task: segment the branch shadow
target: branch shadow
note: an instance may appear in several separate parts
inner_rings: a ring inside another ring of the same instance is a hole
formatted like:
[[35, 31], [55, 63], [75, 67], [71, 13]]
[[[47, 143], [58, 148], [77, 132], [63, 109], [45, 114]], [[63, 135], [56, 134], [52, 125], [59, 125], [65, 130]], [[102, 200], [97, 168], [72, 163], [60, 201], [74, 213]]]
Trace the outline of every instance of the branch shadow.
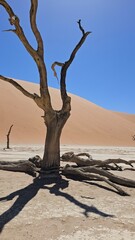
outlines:
[[83, 203], [76, 199], [74, 197], [67, 193], [63, 192], [60, 191], [57, 185], [57, 184], [52, 187], [45, 186], [44, 188], [49, 190], [51, 194], [55, 194], [54, 195], [63, 197], [70, 201], [71, 203], [75, 203], [74, 204], [82, 209], [83, 209], [83, 214], [85, 217], [89, 217], [88, 213], [94, 213], [103, 217], [114, 217], [114, 215], [108, 214], [103, 212], [99, 210], [95, 207], [93, 205], [89, 206], [88, 205]]
[[89, 182], [90, 181], [83, 181], [84, 183], [95, 186], [108, 191], [111, 192], [115, 193], [119, 195], [118, 191], [116, 190], [103, 185], [93, 181]]
[[[93, 206], [89, 206], [86, 204], [82, 203], [69, 194], [62, 191], [60, 191], [68, 187], [69, 183], [69, 181], [61, 178], [57, 179], [51, 179], [36, 177], [31, 184], [26, 187], [16, 191], [4, 197], [0, 198], [0, 202], [5, 201], [10, 201], [16, 197], [18, 197], [17, 198], [11, 207], [6, 211], [2, 214], [0, 216], [0, 232], [1, 234], [3, 230], [5, 225], [15, 218], [23, 209], [27, 203], [31, 201], [37, 194], [40, 189], [45, 189], [49, 190], [50, 193], [56, 195], [54, 196], [59, 196], [63, 197], [72, 203], [73, 203], [82, 209], [83, 209], [83, 213], [85, 217], [88, 217], [88, 213], [94, 213], [99, 215], [103, 217], [114, 217], [114, 216], [103, 212], [99, 210], [95, 207], [92, 205]], [[53, 186], [49, 186], [50, 184], [54, 184]]]
[[75, 177], [77, 176], [73, 176], [69, 175], [71, 176], [66, 175], [67, 180], [68, 179], [71, 179], [75, 181], [81, 182], [82, 184], [82, 182], [86, 184], [95, 186], [108, 191], [115, 193], [119, 195], [119, 192], [116, 190], [107, 186], [101, 184], [103, 183], [103, 182], [99, 180], [96, 179], [96, 181], [92, 180], [91, 181], [86, 179], [84, 179], [80, 176], [79, 178], [79, 176]]

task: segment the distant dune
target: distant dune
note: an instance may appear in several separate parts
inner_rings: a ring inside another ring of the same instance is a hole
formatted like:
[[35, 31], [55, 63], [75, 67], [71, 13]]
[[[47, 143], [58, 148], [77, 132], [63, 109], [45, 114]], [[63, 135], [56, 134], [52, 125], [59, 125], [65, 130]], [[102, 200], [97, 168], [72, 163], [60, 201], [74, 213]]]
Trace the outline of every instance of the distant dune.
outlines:
[[[86, 100], [74, 95], [70, 94], [72, 101], [72, 107], [71, 116], [68, 121], [63, 131], [61, 141], [62, 144], [79, 144], [90, 145], [123, 146], [135, 146], [135, 143], [132, 139], [132, 137], [135, 133], [135, 115], [120, 113], [113, 112], [100, 107]], [[12, 144], [44, 144], [45, 134], [46, 129], [45, 128], [43, 120], [41, 117], [43, 114], [42, 110], [40, 110], [32, 100], [26, 97], [11, 85], [8, 83], [0, 81], [0, 143], [6, 143], [6, 135], [9, 128], [11, 124], [14, 124], [11, 135], [11, 140]], [[51, 95], [53, 100], [53, 105], [58, 109], [60, 108], [61, 104], [59, 93], [59, 90], [54, 89], [50, 88]], [[19, 83], [32, 93], [38, 93], [39, 86], [36, 84], [23, 81], [19, 81]]]

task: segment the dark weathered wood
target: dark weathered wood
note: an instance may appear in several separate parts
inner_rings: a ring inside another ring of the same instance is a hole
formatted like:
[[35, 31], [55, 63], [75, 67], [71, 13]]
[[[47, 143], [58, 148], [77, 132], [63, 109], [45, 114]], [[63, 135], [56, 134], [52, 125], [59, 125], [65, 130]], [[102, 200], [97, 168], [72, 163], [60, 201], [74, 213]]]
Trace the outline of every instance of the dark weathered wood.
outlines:
[[15, 172], [23, 172], [30, 175], [34, 177], [36, 177], [37, 168], [36, 168], [35, 164], [34, 164], [31, 162], [27, 160], [25, 161], [0, 161], [0, 170], [10, 171]]
[[[83, 166], [71, 166], [67, 164], [65, 167], [61, 167], [61, 174], [72, 178], [73, 177], [77, 179], [79, 176], [79, 180], [81, 178], [82, 182], [83, 180], [94, 181], [103, 181], [105, 182], [117, 190], [120, 195], [129, 195], [127, 192], [117, 185], [120, 185], [135, 188], [135, 181], [133, 180], [122, 177], [115, 175], [108, 171], [103, 169], [101, 164], [100, 162], [99, 166], [91, 166], [87, 165]], [[22, 161], [0, 161], [0, 170], [10, 171], [21, 172], [31, 175], [35, 177], [38, 174], [40, 174], [40, 177], [44, 177], [49, 175], [52, 174], [52, 176], [58, 177], [59, 175], [59, 165], [57, 169], [56, 166], [43, 170], [42, 165], [44, 163], [40, 156], [36, 155], [36, 156], [26, 161], [20, 160]], [[89, 154], [81, 153], [82, 154], [77, 154], [77, 157], [82, 156], [86, 156], [92, 159], [88, 161], [93, 161], [91, 156]], [[67, 154], [64, 154], [65, 158], [69, 155], [69, 153], [65, 153]], [[70, 157], [74, 154], [72, 151], [72, 155], [70, 151]], [[135, 168], [133, 168], [128, 169], [131, 170]], [[53, 152], [52, 155], [54, 157]], [[107, 162], [110, 162], [110, 158], [109, 161]]]
[[[115, 170], [122, 170], [122, 168], [116, 164], [123, 164], [131, 166], [133, 169], [133, 165], [132, 165], [135, 161], [133, 160], [125, 160], [120, 158], [116, 159], [97, 160], [93, 159], [92, 156], [86, 153], [74, 154], [74, 152], [66, 152], [68, 153], [64, 153], [61, 157], [61, 161], [70, 162], [76, 163], [78, 166], [95, 166], [99, 167], [104, 168]], [[86, 156], [87, 158], [87, 159], [79, 157], [81, 156]], [[113, 164], [114, 166], [110, 165]]]
[[[70, 162], [74, 163], [77, 165], [69, 166], [71, 165], [66, 165], [66, 167], [62, 169], [62, 174], [70, 176], [81, 177], [83, 181], [84, 179], [90, 180], [95, 180], [93, 181], [99, 180], [103, 181], [114, 187], [114, 188], [118, 190], [119, 194], [124, 195], [129, 195], [125, 191], [118, 186], [116, 184], [128, 187], [132, 187], [135, 188], [135, 181], [131, 179], [129, 179], [115, 175], [108, 171], [107, 170], [125, 170], [128, 168], [123, 168], [116, 164], [124, 164], [129, 165], [132, 167], [127, 169], [130, 170], [135, 170], [135, 169], [132, 164], [135, 163], [135, 161], [133, 160], [127, 161], [123, 159], [107, 159], [103, 161], [99, 160], [94, 160], [91, 155], [90, 155], [86, 153], [74, 154], [74, 152], [68, 152], [64, 154], [63, 154], [61, 158], [61, 161]], [[83, 158], [80, 156], [84, 156], [88, 158]], [[114, 163], [114, 166], [110, 165]]]
[[8, 133], [7, 134], [7, 149], [10, 149], [10, 135], [13, 125], [14, 124], [12, 124], [9, 129]]
[[131, 187], [135, 187], [135, 181], [133, 180], [118, 176], [115, 175], [106, 170], [100, 169], [96, 167], [93, 167], [90, 166], [86, 167], [81, 167], [80, 170], [84, 171], [82, 172], [87, 172], [99, 174], [99, 175], [107, 177], [109, 180], [113, 182], [124, 186]]
[[95, 180], [93, 181], [98, 180], [103, 181], [105, 182], [117, 190], [120, 195], [129, 196], [129, 194], [121, 188], [115, 184], [110, 181], [110, 179], [105, 178], [100, 172], [99, 176], [98, 174], [93, 174], [93, 170], [91, 174], [91, 172], [85, 172], [81, 170], [83, 169], [79, 168], [75, 168], [67, 165], [63, 168], [62, 172], [64, 175], [68, 175], [68, 176], [70, 175], [78, 177], [80, 177], [84, 180]]
[[34, 164], [37, 168], [41, 168], [42, 159], [41, 158], [39, 155], [37, 155], [33, 157], [28, 159], [28, 160]]
[[132, 138], [133, 141], [135, 141], [135, 135], [133, 135]]

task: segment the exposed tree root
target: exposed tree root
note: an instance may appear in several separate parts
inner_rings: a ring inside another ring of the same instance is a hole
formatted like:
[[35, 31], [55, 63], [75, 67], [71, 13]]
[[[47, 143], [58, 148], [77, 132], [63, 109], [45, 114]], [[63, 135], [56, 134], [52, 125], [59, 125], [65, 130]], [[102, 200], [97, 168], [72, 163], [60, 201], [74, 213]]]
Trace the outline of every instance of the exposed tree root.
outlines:
[[36, 167], [33, 163], [27, 160], [23, 161], [15, 161], [13, 162], [9, 161], [11, 162], [7, 161], [0, 161], [0, 170], [10, 171], [17, 172], [23, 172], [30, 175], [34, 177], [36, 177], [37, 168]]
[[[118, 185], [135, 188], [135, 181], [133, 180], [118, 176], [113, 174], [108, 170], [116, 170], [120, 171], [125, 170], [135, 170], [134, 166], [133, 165], [135, 162], [134, 160], [127, 161], [123, 159], [108, 159], [103, 161], [99, 160], [93, 160], [91, 155], [84, 153], [76, 154], [76, 155], [72, 152], [68, 152], [64, 154], [63, 154], [60, 161], [76, 163], [75, 164], [71, 166], [68, 164], [65, 166], [60, 168], [60, 173], [65, 176], [78, 178], [82, 180], [97, 181], [104, 181], [115, 189], [116, 189], [119, 194], [122, 195], [130, 195], [119, 186]], [[13, 162], [5, 161], [0, 161], [0, 170], [12, 171], [17, 172], [23, 172], [30, 175], [34, 177], [38, 174], [42, 177], [46, 176], [44, 175], [49, 175], [49, 177], [56, 175], [54, 169], [53, 169], [48, 172], [44, 172], [41, 168], [42, 164], [42, 160], [37, 154], [36, 156], [27, 160], [23, 161], [11, 161]], [[120, 166], [117, 164], [127, 165], [131, 166], [129, 167], [131, 168], [124, 168], [124, 166]], [[82, 158], [82, 156], [86, 157], [88, 158]], [[58, 177], [58, 172], [57, 175]]]
[[[108, 171], [109, 170], [115, 170], [119, 171], [126, 170], [135, 170], [134, 166], [132, 165], [135, 161], [133, 160], [127, 161], [123, 159], [107, 159], [103, 161], [99, 160], [94, 160], [91, 155], [90, 155], [86, 153], [74, 154], [74, 152], [68, 152], [64, 154], [63, 154], [60, 161], [76, 163], [74, 164], [77, 164], [73, 166], [67, 165], [63, 168], [62, 173], [63, 174], [69, 176], [77, 176], [83, 178], [81, 179], [94, 180], [99, 180], [103, 181], [107, 183], [117, 190], [120, 195], [130, 195], [118, 186], [115, 184], [117, 184], [128, 187], [135, 187], [135, 181], [133, 180], [118, 176], [115, 175]], [[117, 164], [128, 165], [132, 167], [130, 168], [125, 168]], [[82, 158], [79, 156], [83, 156], [88, 158]]]
[[33, 157], [28, 159], [28, 160], [34, 164], [37, 168], [41, 168], [41, 164], [42, 160], [39, 155], [37, 155]]
[[75, 168], [68, 165], [66, 165], [63, 169], [62, 171], [63, 175], [68, 175], [69, 177], [69, 175], [82, 177], [83, 180], [96, 180], [94, 181], [98, 180], [103, 181], [110, 185], [117, 190], [120, 195], [128, 196], [130, 195], [121, 188], [115, 184], [110, 181], [110, 180], [106, 178], [101, 175], [101, 176], [97, 174], [93, 174], [88, 172], [84, 172], [83, 173], [82, 168]]
[[[107, 159], [103, 161], [99, 160], [96, 160], [92, 159], [92, 156], [86, 153], [76, 154], [73, 153], [75, 152], [66, 152], [68, 153], [63, 154], [61, 158], [61, 161], [69, 162], [73, 162], [77, 164], [77, 166], [93, 166], [100, 167], [113, 170], [122, 170], [121, 166], [116, 165], [118, 164], [122, 164], [131, 165], [129, 166], [133, 167], [132, 163], [135, 163], [135, 161], [133, 160], [126, 161], [126, 160], [118, 158], [119, 159]], [[87, 158], [88, 159], [80, 158], [80, 156], [81, 156], [86, 156]], [[115, 166], [113, 166], [109, 164], [113, 164]]]

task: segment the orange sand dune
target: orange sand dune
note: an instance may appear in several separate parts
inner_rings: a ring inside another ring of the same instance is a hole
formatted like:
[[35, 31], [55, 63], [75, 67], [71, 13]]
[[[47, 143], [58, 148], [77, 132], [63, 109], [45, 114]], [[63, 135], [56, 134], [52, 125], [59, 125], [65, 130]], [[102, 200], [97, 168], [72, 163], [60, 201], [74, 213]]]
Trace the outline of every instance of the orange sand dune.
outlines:
[[[96, 145], [125, 146], [135, 146], [135, 143], [132, 139], [132, 137], [135, 133], [135, 115], [130, 115], [122, 113], [118, 113], [107, 110], [96, 105], [88, 101], [74, 95], [70, 94], [72, 98], [72, 107], [71, 116], [66, 125], [63, 131], [61, 141], [62, 144], [73, 144]], [[8, 83], [0, 81], [0, 143], [6, 143], [6, 135], [11, 124], [14, 124], [11, 134], [11, 142], [14, 144], [31, 144], [44, 144], [45, 134], [46, 129], [45, 128], [43, 120], [41, 117], [43, 114], [42, 110], [40, 110], [32, 100], [26, 97], [16, 89]], [[18, 82], [32, 93], [38, 93], [39, 86], [37, 84], [21, 81]], [[58, 90], [50, 88], [54, 106], [58, 109], [61, 105], [61, 103]]]

